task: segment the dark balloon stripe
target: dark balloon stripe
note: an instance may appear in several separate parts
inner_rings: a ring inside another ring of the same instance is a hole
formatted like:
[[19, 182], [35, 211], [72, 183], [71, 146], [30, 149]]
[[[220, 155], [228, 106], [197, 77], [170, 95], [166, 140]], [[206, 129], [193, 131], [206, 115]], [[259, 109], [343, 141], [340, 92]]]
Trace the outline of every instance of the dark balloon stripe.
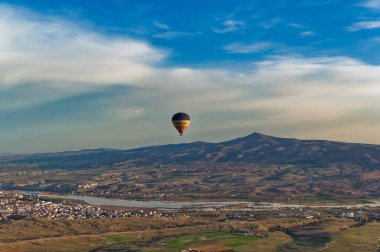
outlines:
[[190, 116], [187, 114], [182, 112], [178, 112], [180, 113], [176, 113], [172, 118], [172, 121], [183, 120], [190, 120]]

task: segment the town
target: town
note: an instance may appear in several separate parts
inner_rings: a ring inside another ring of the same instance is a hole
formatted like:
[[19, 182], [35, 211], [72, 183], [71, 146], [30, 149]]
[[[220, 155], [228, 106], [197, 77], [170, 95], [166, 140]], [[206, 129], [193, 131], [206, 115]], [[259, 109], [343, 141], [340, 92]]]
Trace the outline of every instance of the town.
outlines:
[[341, 207], [332, 207], [328, 208], [324, 207], [317, 208], [312, 206], [281, 205], [257, 203], [248, 206], [247, 204], [232, 204], [223, 206], [199, 205], [189, 206], [176, 209], [162, 209], [142, 207], [127, 207], [105, 206], [88, 204], [81, 200], [72, 200], [56, 198], [51, 196], [36, 194], [26, 194], [19, 192], [8, 192], [0, 192], [0, 222], [15, 220], [21, 219], [28, 216], [46, 219], [68, 219], [66, 220], [81, 219], [116, 218], [137, 217], [169, 217], [171, 218], [193, 216], [212, 215], [222, 222], [230, 220], [243, 221], [248, 221], [259, 220], [271, 216], [279, 218], [298, 218], [311, 219], [315, 217], [322, 217], [333, 216], [341, 218], [350, 218], [359, 221], [380, 221], [380, 216], [379, 209], [364, 207], [360, 209], [353, 209]]
[[122, 218], [135, 216], [142, 217], [175, 217], [179, 214], [168, 212], [159, 212], [154, 209], [111, 209], [98, 206], [94, 206], [78, 201], [66, 202], [68, 201], [58, 201], [42, 200], [38, 194], [30, 195], [25, 195], [20, 193], [0, 192], [0, 222], [17, 220], [27, 216], [49, 219], [86, 219], [109, 218]]

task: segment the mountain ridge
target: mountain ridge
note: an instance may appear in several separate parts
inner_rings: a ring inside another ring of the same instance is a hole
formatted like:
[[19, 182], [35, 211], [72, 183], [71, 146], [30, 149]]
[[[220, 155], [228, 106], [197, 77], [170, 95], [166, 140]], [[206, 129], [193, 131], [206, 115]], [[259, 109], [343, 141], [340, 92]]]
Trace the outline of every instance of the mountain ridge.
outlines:
[[52, 154], [69, 153], [84, 152], [89, 151], [87, 152], [108, 151], [127, 151], [143, 149], [150, 148], [157, 148], [165, 146], [174, 146], [194, 144], [219, 144], [247, 138], [254, 137], [265, 137], [277, 139], [284, 139], [300, 141], [328, 142], [333, 143], [349, 144], [358, 145], [376, 146], [380, 147], [380, 142], [379, 144], [375, 144], [360, 142], [347, 142], [335, 140], [319, 139], [303, 139], [291, 137], [283, 137], [273, 136], [257, 132], [252, 133], [245, 136], [219, 142], [213, 142], [199, 141], [184, 143], [161, 144], [129, 148], [125, 149], [121, 148], [107, 148], [103, 147], [95, 148], [88, 148], [76, 150], [68, 150], [48, 152], [24, 153], [0, 153], [0, 156], [18, 156], [33, 155]]
[[211, 162], [228, 162], [251, 163], [278, 164], [300, 163], [313, 165], [317, 164], [319, 165], [335, 163], [347, 163], [359, 165], [367, 165], [372, 166], [380, 164], [380, 145], [356, 143], [348, 143], [335, 141], [321, 140], [302, 140], [294, 138], [289, 138], [275, 137], [255, 132], [244, 137], [237, 138], [222, 142], [213, 143], [200, 141], [189, 143], [172, 144], [151, 146], [137, 148], [124, 150], [120, 149], [101, 148], [95, 149], [86, 149], [78, 151], [72, 151], [45, 153], [0, 156], [0, 164], [16, 162], [17, 163], [36, 163], [40, 162], [52, 166], [64, 163], [77, 163], [80, 167], [88, 165], [110, 165], [114, 163], [131, 161], [137, 164], [145, 164], [145, 165], [158, 163], [177, 164], [200, 161]]
[[[127, 197], [137, 197], [147, 199], [155, 199], [163, 197], [169, 200], [186, 199], [195, 197], [221, 200], [226, 197], [231, 198], [262, 200], [279, 200], [310, 197], [331, 197], [335, 198], [380, 197], [380, 145], [350, 143], [322, 140], [302, 140], [291, 138], [280, 138], [256, 133], [247, 136], [217, 143], [199, 142], [151, 146], [127, 150], [109, 149], [102, 148], [78, 151], [0, 157], [0, 187], [9, 190], [26, 190], [65, 193], [75, 193]], [[83, 189], [84, 184], [95, 185], [94, 188]]]

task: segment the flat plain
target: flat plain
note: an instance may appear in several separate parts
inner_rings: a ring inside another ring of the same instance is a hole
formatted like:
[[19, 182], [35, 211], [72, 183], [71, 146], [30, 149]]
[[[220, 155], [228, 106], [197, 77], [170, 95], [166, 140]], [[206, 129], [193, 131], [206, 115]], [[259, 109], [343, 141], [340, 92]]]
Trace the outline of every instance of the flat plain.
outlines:
[[[259, 251], [289, 251], [285, 249], [294, 243], [297, 250], [291, 251], [305, 251], [305, 246], [311, 251], [343, 252], [348, 251], [376, 251], [380, 246], [380, 223], [372, 222], [357, 226], [357, 222], [349, 219], [339, 219], [335, 218], [314, 220], [313, 221], [294, 218], [270, 218], [258, 221], [240, 221], [220, 222], [212, 218], [183, 218], [162, 220], [130, 217], [132, 218], [109, 220], [81, 220], [59, 221], [30, 218], [0, 225], [0, 251], [119, 251], [172, 252], [192, 247], [204, 251], [211, 251], [215, 249], [219, 251], [234, 251], [238, 252]], [[286, 230], [299, 230], [308, 226], [327, 232], [331, 236], [331, 240], [322, 244], [313, 242], [299, 246], [298, 238], [289, 234]], [[250, 230], [266, 231], [268, 237], [247, 236], [243, 233]]]

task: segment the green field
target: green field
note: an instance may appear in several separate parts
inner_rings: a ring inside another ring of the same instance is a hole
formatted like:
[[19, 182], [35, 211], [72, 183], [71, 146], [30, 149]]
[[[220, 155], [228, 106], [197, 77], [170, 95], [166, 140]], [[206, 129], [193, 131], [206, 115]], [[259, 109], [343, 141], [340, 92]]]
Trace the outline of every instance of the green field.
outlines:
[[104, 236], [103, 238], [106, 242], [114, 244], [117, 243], [121, 243], [133, 240], [134, 238], [129, 236], [121, 235], [110, 235], [108, 236]]
[[[95, 251], [101, 248], [102, 251], [114, 251], [114, 249], [121, 249], [138, 248], [145, 252], [177, 252], [182, 249], [193, 248], [208, 252], [215, 250], [220, 251], [253, 252], [259, 251], [274, 252], [293, 244], [297, 243], [297, 239], [281, 231], [269, 231], [266, 238], [250, 237], [243, 235], [241, 230], [253, 230], [254, 227], [258, 229], [262, 225], [275, 227], [282, 222], [282, 226], [297, 230], [312, 227], [302, 220], [295, 226], [295, 219], [273, 218], [269, 217], [260, 222], [250, 221], [246, 222], [238, 221], [209, 223], [199, 218], [157, 219], [137, 218], [117, 219], [79, 220], [63, 221], [29, 218], [9, 223], [0, 224], [0, 251], [77, 251]], [[362, 226], [355, 226], [359, 223], [352, 220], [334, 218], [321, 223], [315, 223], [319, 229], [328, 233], [332, 238], [318, 245], [318, 250], [330, 252], [341, 252], [368, 251], [377, 252], [380, 247], [380, 223], [368, 223]], [[302, 246], [297, 246], [302, 249], [296, 251], [304, 251]], [[311, 244], [309, 248], [316, 247]]]
[[147, 248], [144, 252], [169, 252], [179, 251], [182, 249], [195, 248], [204, 251], [212, 251], [213, 249], [217, 249], [217, 251], [231, 251], [242, 252], [265, 251], [276, 251], [278, 247], [292, 241], [291, 238], [282, 232], [271, 232], [267, 238], [249, 237], [239, 233], [221, 232], [214, 232], [210, 233], [204, 233], [185, 235], [178, 236], [174, 238], [169, 239], [164, 242], [159, 242]]
[[215, 233], [210, 233], [196, 234], [181, 236], [177, 238], [172, 239], [167, 245], [168, 249], [169, 248], [183, 249], [191, 247], [198, 247], [204, 245], [216, 243], [214, 244], [220, 244], [227, 247], [238, 247], [261, 238], [256, 237], [249, 237], [242, 235], [244, 234], [233, 233], [217, 232], [213, 232]]
[[365, 225], [358, 227], [351, 228], [346, 231], [342, 231], [337, 233], [333, 236], [333, 240], [327, 245], [324, 251], [329, 252], [351, 252], [355, 251], [368, 252], [376, 252], [380, 250], [380, 223], [372, 222], [374, 223], [368, 223]]

